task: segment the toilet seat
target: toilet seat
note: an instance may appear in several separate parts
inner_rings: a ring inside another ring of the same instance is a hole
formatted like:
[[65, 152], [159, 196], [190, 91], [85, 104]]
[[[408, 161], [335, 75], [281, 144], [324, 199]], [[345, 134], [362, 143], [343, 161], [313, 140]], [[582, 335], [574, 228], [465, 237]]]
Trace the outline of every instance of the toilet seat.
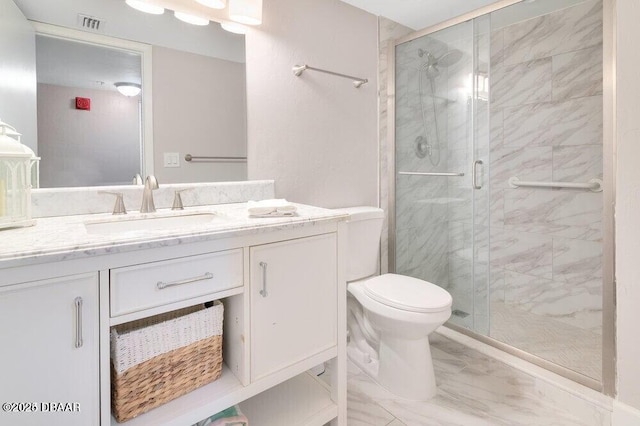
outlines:
[[408, 312], [425, 313], [441, 312], [450, 308], [452, 303], [451, 295], [445, 290], [440, 287], [426, 281], [411, 277], [394, 274], [385, 274], [367, 280], [363, 282], [363, 289], [365, 294], [372, 299], [384, 305]]

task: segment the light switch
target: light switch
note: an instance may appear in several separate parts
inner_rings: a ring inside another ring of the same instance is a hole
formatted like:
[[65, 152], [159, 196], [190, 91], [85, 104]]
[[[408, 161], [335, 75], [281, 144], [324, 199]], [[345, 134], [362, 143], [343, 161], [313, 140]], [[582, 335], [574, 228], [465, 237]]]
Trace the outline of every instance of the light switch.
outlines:
[[180, 167], [180, 160], [179, 162], [180, 154], [178, 153], [164, 153], [164, 167]]

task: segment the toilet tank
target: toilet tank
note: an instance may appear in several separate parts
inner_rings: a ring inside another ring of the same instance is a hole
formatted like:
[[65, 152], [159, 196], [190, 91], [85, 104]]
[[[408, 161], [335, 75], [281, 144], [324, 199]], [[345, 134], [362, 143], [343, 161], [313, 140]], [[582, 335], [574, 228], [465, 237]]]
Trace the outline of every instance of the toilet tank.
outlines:
[[384, 216], [384, 210], [374, 207], [350, 207], [336, 210], [350, 215], [347, 224], [348, 229], [347, 270], [347, 281], [354, 281], [374, 275], [378, 272], [378, 257], [380, 245], [380, 239]]

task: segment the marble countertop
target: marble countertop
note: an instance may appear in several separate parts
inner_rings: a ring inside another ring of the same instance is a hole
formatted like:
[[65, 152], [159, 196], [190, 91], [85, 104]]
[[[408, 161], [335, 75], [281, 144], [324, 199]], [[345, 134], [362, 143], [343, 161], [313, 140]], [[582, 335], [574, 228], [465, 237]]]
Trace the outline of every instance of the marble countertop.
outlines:
[[[346, 214], [337, 211], [300, 204], [296, 204], [297, 212], [296, 216], [255, 218], [247, 216], [246, 203], [236, 203], [187, 208], [179, 213], [168, 209], [159, 209], [156, 213], [146, 214], [135, 212], [120, 216], [108, 214], [96, 214], [54, 217], [37, 219], [37, 225], [30, 227], [0, 230], [0, 268], [12, 267], [74, 259], [104, 254], [146, 249], [246, 235], [307, 226], [311, 226], [320, 221], [334, 221], [346, 219]], [[86, 223], [117, 221], [126, 221], [151, 217], [196, 214], [198, 213], [213, 213], [218, 216], [210, 222], [184, 226], [153, 230], [135, 230], [113, 233], [98, 232], [94, 233], [87, 231]]]

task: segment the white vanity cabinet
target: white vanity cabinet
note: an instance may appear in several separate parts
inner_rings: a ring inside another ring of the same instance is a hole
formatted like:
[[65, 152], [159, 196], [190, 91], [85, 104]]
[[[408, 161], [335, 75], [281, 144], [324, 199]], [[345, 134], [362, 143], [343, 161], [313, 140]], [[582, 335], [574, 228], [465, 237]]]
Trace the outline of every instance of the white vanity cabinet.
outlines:
[[[80, 410], [67, 413], [0, 413], [0, 425], [117, 426], [111, 412], [110, 327], [217, 300], [224, 305], [222, 374], [220, 378], [123, 423], [127, 426], [189, 426], [235, 404], [239, 404], [253, 426], [324, 425], [344, 426], [346, 421], [346, 288], [342, 252], [345, 246], [344, 224], [333, 215], [324, 220], [299, 218], [299, 222], [286, 225], [269, 222], [243, 232], [229, 231], [186, 241], [179, 235], [157, 242], [141, 243], [135, 250], [125, 244], [90, 254], [73, 249], [65, 258], [32, 259], [30, 264], [0, 264], [0, 367], [0, 402], [31, 403], [78, 403]], [[331, 372], [321, 379], [307, 371], [321, 363], [329, 363]]]
[[98, 273], [89, 273], [0, 287], [0, 324], [2, 371], [0, 375], [0, 403], [7, 403], [0, 412], [0, 424], [16, 426], [31, 425], [52, 425], [79, 426], [96, 425], [99, 421], [99, 360]]
[[251, 274], [251, 378], [252, 382], [335, 346], [337, 342], [337, 242], [336, 233], [316, 236], [257, 246], [250, 249]]

